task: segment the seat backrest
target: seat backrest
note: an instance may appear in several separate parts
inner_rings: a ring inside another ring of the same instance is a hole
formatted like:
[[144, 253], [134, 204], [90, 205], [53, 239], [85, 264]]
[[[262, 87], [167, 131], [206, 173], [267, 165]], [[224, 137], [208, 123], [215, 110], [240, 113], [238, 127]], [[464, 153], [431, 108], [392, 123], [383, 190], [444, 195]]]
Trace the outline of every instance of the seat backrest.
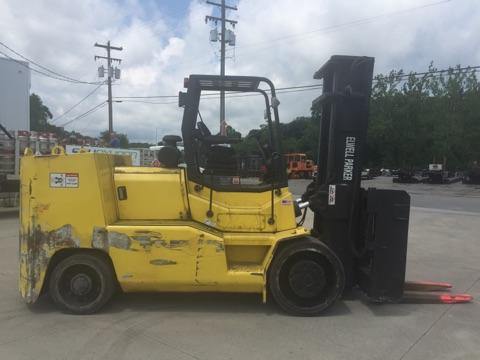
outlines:
[[212, 146], [208, 149], [205, 169], [207, 173], [209, 173], [221, 176], [232, 176], [237, 175], [237, 161], [235, 152], [232, 147], [218, 146]]
[[166, 145], [159, 150], [157, 156], [161, 167], [170, 168], [176, 168], [178, 165], [180, 160], [181, 154], [179, 150], [175, 147], [168, 145]]

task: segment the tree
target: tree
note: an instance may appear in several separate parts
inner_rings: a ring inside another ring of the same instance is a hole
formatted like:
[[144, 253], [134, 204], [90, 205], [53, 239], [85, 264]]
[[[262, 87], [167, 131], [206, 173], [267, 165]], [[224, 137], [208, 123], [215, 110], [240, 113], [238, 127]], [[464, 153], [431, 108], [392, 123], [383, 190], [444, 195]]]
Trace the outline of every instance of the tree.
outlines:
[[480, 155], [480, 118], [479, 85], [474, 69], [465, 69], [458, 66], [440, 74], [431, 62], [428, 72], [420, 77], [410, 74], [405, 81], [399, 79], [406, 75], [401, 71], [376, 76], [372, 92], [367, 145], [368, 149], [367, 166], [374, 166], [412, 168], [425, 168], [430, 162], [443, 163], [451, 170], [464, 168]]
[[241, 138], [241, 133], [235, 130], [232, 126], [228, 125], [226, 127], [226, 136], [234, 138]]
[[[428, 72], [420, 76], [413, 73], [406, 74], [401, 70], [377, 75], [374, 80], [371, 98], [366, 154], [364, 167], [380, 167], [416, 169], [426, 168], [432, 162], [445, 163], [449, 170], [465, 169], [475, 160], [480, 161], [480, 87], [475, 70], [458, 66], [439, 73], [431, 62]], [[282, 123], [279, 130], [284, 153], [293, 152], [306, 153], [308, 157], [315, 160], [317, 152], [321, 109], [317, 104], [312, 107], [311, 117], [299, 117], [286, 124]], [[251, 131], [241, 144], [234, 146], [240, 154], [253, 153], [256, 148], [255, 136], [265, 144], [268, 139], [267, 129], [263, 127]]]
[[48, 124], [48, 120], [53, 118], [52, 114], [47, 106], [43, 104], [42, 98], [33, 92], [30, 96], [30, 129], [34, 131], [48, 131], [53, 125]]
[[144, 142], [135, 142], [131, 143], [131, 141], [128, 145], [129, 148], [134, 148], [147, 149], [151, 146], [155, 145], [153, 144], [152, 144]]

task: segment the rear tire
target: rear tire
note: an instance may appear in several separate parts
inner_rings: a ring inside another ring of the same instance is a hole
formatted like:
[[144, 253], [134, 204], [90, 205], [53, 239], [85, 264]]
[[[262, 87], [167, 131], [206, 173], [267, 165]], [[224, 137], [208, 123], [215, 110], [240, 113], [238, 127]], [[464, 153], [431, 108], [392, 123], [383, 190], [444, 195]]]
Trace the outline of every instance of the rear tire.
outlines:
[[270, 291], [274, 299], [283, 310], [290, 314], [300, 316], [313, 316], [318, 315], [331, 306], [343, 293], [345, 278], [343, 266], [340, 260], [327, 246], [317, 239], [309, 237], [304, 239], [294, 240], [279, 251], [275, 256], [270, 268], [268, 278]]
[[107, 303], [111, 298], [115, 290], [115, 277], [112, 267], [104, 260], [100, 256], [96, 256], [91, 254], [75, 254], [63, 260], [55, 266], [51, 274], [49, 282], [49, 292], [52, 299], [57, 306], [64, 311], [75, 314], [88, 314], [95, 313]]

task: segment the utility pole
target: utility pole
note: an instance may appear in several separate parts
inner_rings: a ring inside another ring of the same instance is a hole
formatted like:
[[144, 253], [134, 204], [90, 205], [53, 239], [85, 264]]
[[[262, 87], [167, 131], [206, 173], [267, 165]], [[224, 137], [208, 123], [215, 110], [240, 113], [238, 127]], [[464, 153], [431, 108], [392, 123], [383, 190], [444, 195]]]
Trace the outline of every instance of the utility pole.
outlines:
[[[212, 2], [207, 0], [206, 3], [215, 6], [220, 7], [221, 11], [221, 18], [206, 15], [205, 22], [212, 21], [216, 24], [220, 21], [221, 25], [220, 41], [221, 43], [221, 59], [220, 74], [222, 78], [225, 76], [225, 58], [226, 42], [231, 46], [235, 46], [235, 34], [230, 30], [226, 31], [226, 25], [227, 21], [234, 28], [237, 23], [237, 21], [226, 19], [226, 9], [235, 10], [239, 10], [234, 6], [229, 6], [225, 4], [225, 0], [221, 0], [221, 3]], [[225, 108], [225, 92], [221, 89], [220, 96], [220, 135], [226, 135]], [[218, 41], [218, 33], [216, 29], [211, 31], [210, 41]]]
[[[95, 43], [94, 46], [104, 48], [107, 50], [107, 57], [94, 55], [95, 60], [99, 59], [103, 59], [107, 60], [107, 73], [108, 95], [108, 108], [109, 130], [110, 135], [113, 131], [113, 118], [112, 95], [112, 89], [111, 87], [113, 74], [118, 80], [120, 77], [120, 73], [119, 69], [115, 68], [115, 75], [112, 65], [112, 61], [117, 61], [120, 65], [121, 59], [111, 57], [111, 50], [123, 51], [122, 47], [111, 46], [110, 41], [108, 41], [106, 45]], [[103, 78], [104, 70], [103, 66], [99, 68], [99, 76]]]

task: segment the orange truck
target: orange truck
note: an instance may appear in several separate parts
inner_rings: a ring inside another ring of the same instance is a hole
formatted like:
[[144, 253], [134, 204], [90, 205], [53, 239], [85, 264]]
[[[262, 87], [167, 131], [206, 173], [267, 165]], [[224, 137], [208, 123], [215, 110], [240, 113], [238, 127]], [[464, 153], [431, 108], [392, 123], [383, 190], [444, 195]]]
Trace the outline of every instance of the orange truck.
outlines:
[[307, 179], [311, 179], [313, 176], [315, 170], [315, 166], [313, 160], [308, 160], [306, 154], [302, 153], [289, 153], [284, 155], [286, 160], [288, 177], [292, 179], [296, 179], [300, 178]]

